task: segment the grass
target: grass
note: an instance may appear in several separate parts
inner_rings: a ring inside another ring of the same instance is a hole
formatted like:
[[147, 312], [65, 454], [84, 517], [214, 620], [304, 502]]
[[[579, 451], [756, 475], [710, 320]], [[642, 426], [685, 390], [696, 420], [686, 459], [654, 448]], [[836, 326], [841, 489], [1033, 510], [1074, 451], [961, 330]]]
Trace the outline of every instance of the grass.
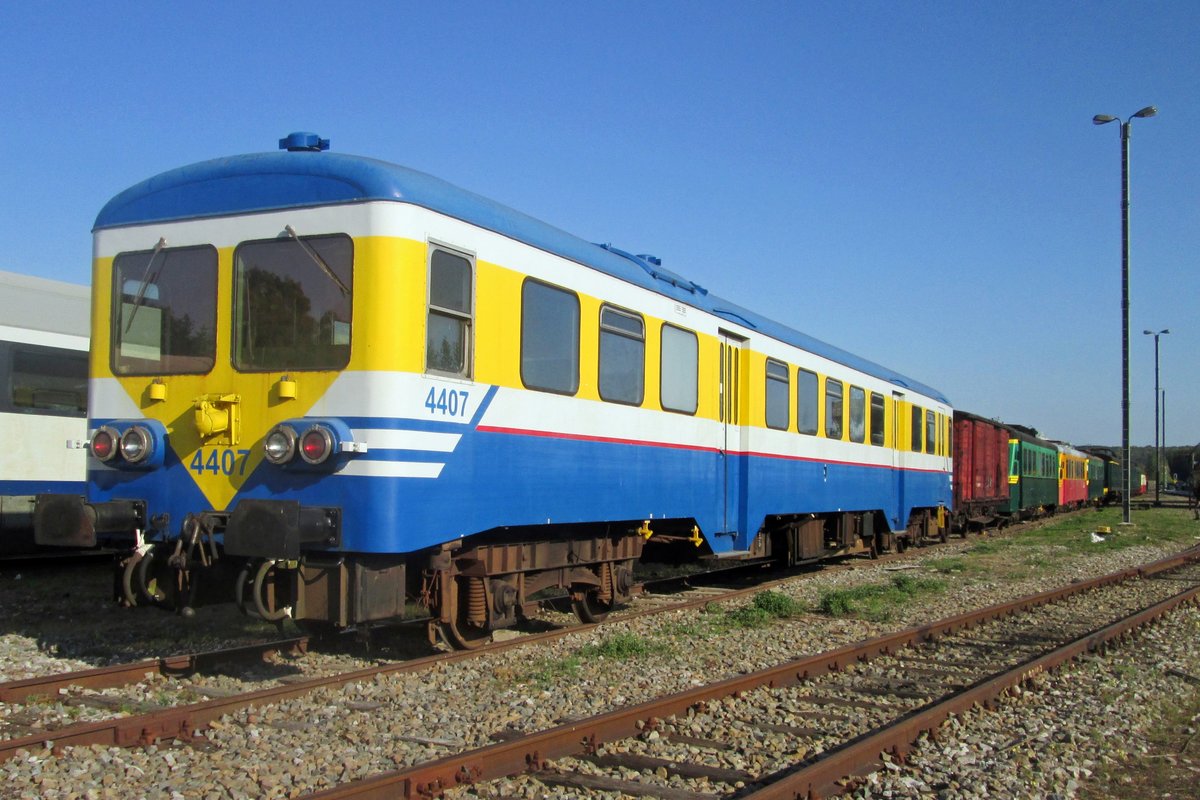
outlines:
[[[1189, 512], [1169, 509], [1153, 509], [1137, 512], [1132, 530], [1119, 528], [1121, 509], [1111, 508], [1096, 512], [1090, 511], [1054, 519], [1036, 529], [1001, 538], [978, 539], [960, 555], [930, 559], [925, 565], [936, 573], [955, 580], [990, 579], [1019, 580], [1063, 561], [1154, 542], [1191, 544], [1200, 531]], [[586, 663], [600, 659], [622, 661], [669, 656], [676, 644], [691, 638], [711, 638], [733, 630], [760, 628], [806, 612], [804, 605], [784, 593], [763, 590], [746, 606], [730, 609], [717, 602], [709, 602], [701, 615], [665, 625], [654, 638], [628, 633], [611, 634], [562, 658], [544, 660], [505, 676], [505, 682], [532, 682], [546, 688], [561, 680], [577, 679]], [[943, 592], [947, 584], [939, 578], [898, 575], [889, 582], [823, 593], [816, 610], [831, 616], [854, 616], [873, 621], [888, 621], [899, 607], [920, 597]], [[1105, 525], [1117, 532], [1093, 543], [1092, 532]]]
[[670, 646], [663, 642], [627, 632], [618, 632], [605, 637], [597, 643], [585, 645], [566, 657], [539, 660], [530, 671], [509, 675], [498, 676], [506, 683], [511, 680], [518, 682], [532, 682], [543, 688], [548, 688], [560, 680], [577, 678], [585, 662], [606, 659], [616, 661], [627, 661], [670, 653]]
[[978, 542], [967, 551], [967, 554], [980, 556], [1000, 553], [1012, 546], [1012, 539], [992, 539]]
[[953, 556], [943, 558], [931, 559], [925, 562], [925, 566], [941, 574], [962, 576], [980, 573], [984, 571], [977, 561], [961, 556]]
[[706, 619], [714, 629], [719, 630], [762, 628], [777, 620], [796, 616], [804, 612], [804, 606], [789, 596], [778, 592], [768, 590], [756, 594], [750, 604], [732, 609], [726, 609], [718, 604], [711, 603], [706, 606]]
[[[1132, 527], [1125, 530], [1121, 525], [1121, 509], [1113, 507], [1065, 516], [1039, 528], [1019, 533], [1010, 538], [1013, 547], [1060, 547], [1073, 554], [1085, 554], [1119, 550], [1150, 543], [1191, 543], [1199, 531], [1190, 513], [1179, 509], [1149, 509], [1138, 512], [1131, 517]], [[1113, 533], [1103, 536], [1103, 541], [1093, 541], [1093, 532], [1102, 527], [1108, 527]]]
[[[1132, 517], [1133, 527], [1121, 527], [1121, 508], [1113, 507], [1050, 518], [1037, 527], [1008, 536], [977, 540], [959, 556], [928, 561], [929, 567], [940, 573], [970, 578], [984, 576], [1007, 580], [1020, 580], [1060, 566], [1064, 562], [1153, 543], [1193, 544], [1200, 528], [1187, 511], [1176, 509], [1150, 509], [1139, 511]], [[1106, 526], [1112, 532], [1095, 540], [1093, 533]]]
[[886, 621], [892, 618], [897, 608], [923, 595], [940, 593], [945, 590], [945, 583], [939, 579], [897, 575], [888, 583], [867, 584], [849, 589], [822, 592], [817, 609], [824, 614], [836, 617], [855, 616], [874, 621]]
[[577, 654], [559, 659], [542, 659], [535, 665], [531, 671], [522, 675], [514, 675], [513, 678], [518, 682], [531, 682], [543, 688], [548, 688], [561, 679], [572, 679], [577, 676], [582, 662]]
[[727, 609], [719, 603], [707, 603], [702, 614], [694, 618], [665, 625], [656, 637], [646, 637], [627, 632], [608, 635], [595, 644], [585, 645], [566, 657], [542, 660], [527, 672], [503, 676], [504, 680], [529, 681], [545, 688], [559, 680], [577, 678], [584, 664], [598, 660], [624, 661], [669, 656], [673, 651], [676, 641], [692, 638], [706, 638], [733, 630], [764, 627], [777, 620], [796, 616], [806, 611], [802, 604], [787, 595], [772, 591], [764, 591], [756, 594], [750, 604], [734, 609]]
[[1200, 721], [1200, 693], [1192, 689], [1183, 692], [1181, 697], [1161, 707], [1158, 723], [1147, 734], [1148, 753], [1135, 753], [1116, 763], [1102, 763], [1092, 778], [1082, 786], [1078, 796], [1083, 800], [1099, 800], [1114, 797], [1170, 797], [1181, 798], [1196, 797], [1195, 774], [1200, 768], [1200, 743], [1197, 739], [1197, 726]]
[[598, 643], [584, 646], [578, 651], [580, 656], [586, 658], [605, 658], [621, 661], [662, 653], [668, 649], [666, 644], [628, 632], [621, 632], [607, 636]]

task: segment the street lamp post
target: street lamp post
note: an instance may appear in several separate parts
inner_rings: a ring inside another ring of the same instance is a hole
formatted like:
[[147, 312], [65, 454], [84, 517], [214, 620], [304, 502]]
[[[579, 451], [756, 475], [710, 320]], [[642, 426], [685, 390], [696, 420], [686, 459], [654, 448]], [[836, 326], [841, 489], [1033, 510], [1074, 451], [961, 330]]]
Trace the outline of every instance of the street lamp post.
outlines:
[[1146, 106], [1122, 122], [1119, 118], [1107, 115], [1095, 115], [1092, 123], [1100, 125], [1115, 121], [1121, 122], [1119, 129], [1122, 152], [1122, 199], [1121, 203], [1122, 219], [1122, 490], [1123, 524], [1130, 524], [1131, 470], [1130, 465], [1129, 420], [1129, 222], [1129, 144], [1132, 119], [1152, 117], [1158, 113], [1155, 106]]
[[[1160, 446], [1160, 415], [1159, 350], [1160, 335], [1170, 334], [1170, 329], [1164, 329], [1159, 331], [1143, 330], [1144, 335], [1150, 335], [1154, 336], [1155, 356], [1155, 461], [1156, 469], [1155, 484], [1156, 488], [1155, 497], [1155, 505], [1160, 507], [1160, 485], [1162, 477], [1162, 452]], [[1164, 426], [1163, 443], [1165, 447], [1165, 402], [1164, 405]]]

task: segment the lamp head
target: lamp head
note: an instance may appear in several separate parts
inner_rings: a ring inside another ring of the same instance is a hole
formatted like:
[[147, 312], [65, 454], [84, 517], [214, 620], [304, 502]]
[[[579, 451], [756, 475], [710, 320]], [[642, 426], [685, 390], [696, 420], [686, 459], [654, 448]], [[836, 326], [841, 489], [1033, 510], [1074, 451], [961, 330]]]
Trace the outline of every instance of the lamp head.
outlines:
[[1100, 125], [1108, 123], [1116, 120], [1116, 117], [1108, 115], [1098, 114], [1093, 117], [1093, 124]]
[[1144, 108], [1135, 113], [1133, 116], [1137, 118], [1146, 118], [1156, 116], [1157, 112], [1157, 108], [1152, 105]]

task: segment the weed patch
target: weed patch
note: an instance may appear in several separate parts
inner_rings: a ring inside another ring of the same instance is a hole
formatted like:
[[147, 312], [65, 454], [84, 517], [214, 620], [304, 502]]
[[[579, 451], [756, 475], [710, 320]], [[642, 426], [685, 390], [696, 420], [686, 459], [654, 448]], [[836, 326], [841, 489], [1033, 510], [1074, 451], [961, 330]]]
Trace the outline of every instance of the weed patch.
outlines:
[[561, 679], [572, 679], [577, 677], [582, 662], [579, 656], [573, 655], [559, 659], [545, 659], [537, 663], [526, 679], [545, 689]]
[[885, 621], [892, 618], [897, 608], [922, 595], [939, 593], [945, 591], [945, 583], [938, 579], [899, 575], [886, 584], [869, 584], [849, 589], [823, 592], [818, 603], [818, 610], [827, 615], [836, 617], [855, 616], [874, 621]]
[[587, 645], [578, 651], [580, 656], [584, 658], [594, 658], [601, 657], [616, 660], [626, 660], [661, 653], [668, 649], [667, 645], [629, 632], [623, 632], [610, 635], [597, 644]]
[[925, 566], [939, 573], [956, 575], [974, 571], [978, 571], [977, 566], [963, 557], [949, 557], [945, 558], [931, 559], [925, 562]]
[[804, 612], [803, 605], [790, 596], [779, 592], [771, 591], [764, 591], [756, 594], [753, 600], [753, 607], [760, 609], [775, 618], [786, 618], [796, 616]]

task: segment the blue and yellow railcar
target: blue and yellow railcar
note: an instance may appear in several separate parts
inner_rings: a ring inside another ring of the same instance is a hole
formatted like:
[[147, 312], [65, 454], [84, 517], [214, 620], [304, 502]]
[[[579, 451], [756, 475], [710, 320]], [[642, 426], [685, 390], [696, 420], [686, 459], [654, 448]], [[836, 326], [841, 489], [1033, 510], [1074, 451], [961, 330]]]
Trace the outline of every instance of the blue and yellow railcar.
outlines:
[[590, 243], [425, 174], [375, 160], [327, 152], [317, 136], [296, 133], [278, 151], [209, 161], [160, 174], [112, 198], [95, 221], [88, 499], [44, 496], [38, 510], [46, 537], [133, 524], [143, 542], [126, 567], [126, 593], [162, 599], [165, 585], [186, 590], [173, 602], [186, 608], [221, 564], [233, 566], [235, 596], [260, 615], [349, 626], [425, 612], [452, 642], [467, 647], [521, 618], [541, 588], [567, 588], [581, 617], [594, 620], [630, 594], [632, 566], [646, 547], [679, 547], [707, 557], [807, 559], [887, 548], [944, 532], [951, 493], [951, 405], [938, 391], [714, 296], [649, 257]]

